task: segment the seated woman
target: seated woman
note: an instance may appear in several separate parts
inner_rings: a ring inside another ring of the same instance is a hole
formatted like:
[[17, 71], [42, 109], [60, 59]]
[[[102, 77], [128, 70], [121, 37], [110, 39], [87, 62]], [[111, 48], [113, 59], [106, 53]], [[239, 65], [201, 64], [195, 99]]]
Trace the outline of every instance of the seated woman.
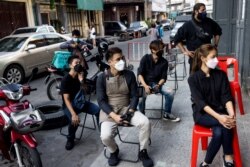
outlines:
[[208, 147], [205, 159], [200, 165], [200, 167], [207, 167], [211, 164], [221, 145], [222, 145], [224, 153], [223, 159], [225, 167], [234, 167], [233, 156], [232, 141], [233, 137], [233, 133], [232, 128], [236, 127], [235, 111], [234, 113], [233, 100], [231, 94], [229, 82], [226, 74], [222, 71], [214, 68], [218, 65], [217, 54], [217, 49], [210, 44], [205, 44], [207, 45], [203, 45], [195, 51], [194, 62], [193, 60], [192, 72], [188, 80], [189, 85], [191, 93], [194, 122], [199, 125], [211, 128], [213, 132], [213, 135]]

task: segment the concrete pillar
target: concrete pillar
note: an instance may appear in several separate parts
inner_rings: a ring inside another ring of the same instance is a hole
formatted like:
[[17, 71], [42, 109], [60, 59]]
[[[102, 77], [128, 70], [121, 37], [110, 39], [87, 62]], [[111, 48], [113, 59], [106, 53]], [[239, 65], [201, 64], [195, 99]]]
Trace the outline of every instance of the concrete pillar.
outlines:
[[83, 38], [87, 38], [89, 33], [89, 29], [87, 19], [87, 11], [81, 11], [82, 19], [83, 19], [82, 22], [82, 26], [83, 32], [82, 35], [83, 33]]
[[65, 29], [65, 30], [68, 34], [69, 32], [70, 34], [68, 25], [67, 12], [65, 2], [65, 0], [61, 0], [60, 3], [60, 4], [61, 5], [57, 6], [57, 10], [58, 18], [60, 21], [62, 25]]
[[26, 4], [27, 19], [29, 27], [30, 26], [35, 26], [34, 18], [34, 14], [32, 8], [33, 10], [32, 5], [32, 4], [31, 0], [28, 0]]
[[98, 11], [99, 24], [99, 28], [100, 36], [104, 36], [105, 32], [104, 31], [103, 18], [103, 11]]

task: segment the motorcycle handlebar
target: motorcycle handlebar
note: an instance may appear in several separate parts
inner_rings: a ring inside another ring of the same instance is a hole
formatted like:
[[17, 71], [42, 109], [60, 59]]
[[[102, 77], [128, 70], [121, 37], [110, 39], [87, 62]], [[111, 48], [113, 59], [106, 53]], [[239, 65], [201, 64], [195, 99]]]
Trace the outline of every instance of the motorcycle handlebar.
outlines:
[[31, 88], [30, 91], [36, 91], [38, 89], [36, 88]]

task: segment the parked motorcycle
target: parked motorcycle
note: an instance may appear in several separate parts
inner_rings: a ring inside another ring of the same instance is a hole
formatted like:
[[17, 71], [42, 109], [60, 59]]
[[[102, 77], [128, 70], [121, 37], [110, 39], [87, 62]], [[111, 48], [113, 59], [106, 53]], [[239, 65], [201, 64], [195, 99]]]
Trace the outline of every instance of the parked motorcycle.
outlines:
[[[28, 100], [21, 101], [22, 97], [31, 93], [29, 92], [36, 90], [31, 88], [28, 84], [26, 85], [22, 85], [14, 83], [11, 83], [4, 78], [0, 78], [0, 127], [2, 127], [3, 136], [0, 137], [3, 139], [2, 147], [9, 151], [2, 150], [4, 156], [7, 156], [6, 159], [13, 160], [17, 160], [18, 167], [42, 167], [42, 163], [39, 154], [37, 150], [37, 143], [32, 133], [33, 132], [39, 129], [43, 126], [44, 119], [43, 114], [41, 114], [39, 110], [34, 109]], [[38, 69], [34, 69], [28, 83], [34, 75], [34, 74], [38, 72]]]

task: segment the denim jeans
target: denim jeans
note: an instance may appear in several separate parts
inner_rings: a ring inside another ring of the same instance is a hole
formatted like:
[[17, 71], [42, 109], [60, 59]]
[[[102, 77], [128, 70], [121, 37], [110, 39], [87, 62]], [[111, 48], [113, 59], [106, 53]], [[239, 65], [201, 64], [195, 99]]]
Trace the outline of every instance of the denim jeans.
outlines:
[[207, 127], [212, 128], [213, 134], [212, 138], [209, 144], [206, 155], [205, 160], [206, 163], [211, 164], [215, 156], [219, 150], [221, 145], [222, 145], [223, 149], [225, 155], [231, 155], [233, 154], [232, 141], [233, 137], [233, 133], [232, 129], [228, 129], [224, 127], [220, 124], [218, 120], [208, 114], [205, 114], [201, 116], [202, 117], [198, 120], [197, 124]]
[[[86, 101], [84, 107], [82, 111], [75, 111], [78, 115], [80, 112], [84, 112], [92, 115], [95, 115], [96, 117], [97, 125], [99, 122], [99, 116], [100, 108], [95, 104], [88, 101]], [[67, 135], [68, 140], [74, 140], [75, 138], [75, 134], [77, 130], [78, 126], [73, 126], [72, 123], [71, 114], [67, 107], [66, 107], [63, 109], [65, 114], [68, 118], [69, 119], [68, 132], [68, 137]]]
[[[163, 95], [165, 99], [164, 112], [170, 114], [171, 112], [173, 102], [174, 98], [174, 91], [170, 88], [164, 85], [160, 87], [160, 89], [159, 93]], [[143, 113], [145, 113], [145, 104], [147, 96], [146, 92], [145, 91], [144, 89], [144, 93], [142, 98], [140, 98], [139, 105], [139, 110]], [[152, 87], [150, 88], [152, 88], [157, 84], [155, 83], [151, 83], [148, 85]]]

